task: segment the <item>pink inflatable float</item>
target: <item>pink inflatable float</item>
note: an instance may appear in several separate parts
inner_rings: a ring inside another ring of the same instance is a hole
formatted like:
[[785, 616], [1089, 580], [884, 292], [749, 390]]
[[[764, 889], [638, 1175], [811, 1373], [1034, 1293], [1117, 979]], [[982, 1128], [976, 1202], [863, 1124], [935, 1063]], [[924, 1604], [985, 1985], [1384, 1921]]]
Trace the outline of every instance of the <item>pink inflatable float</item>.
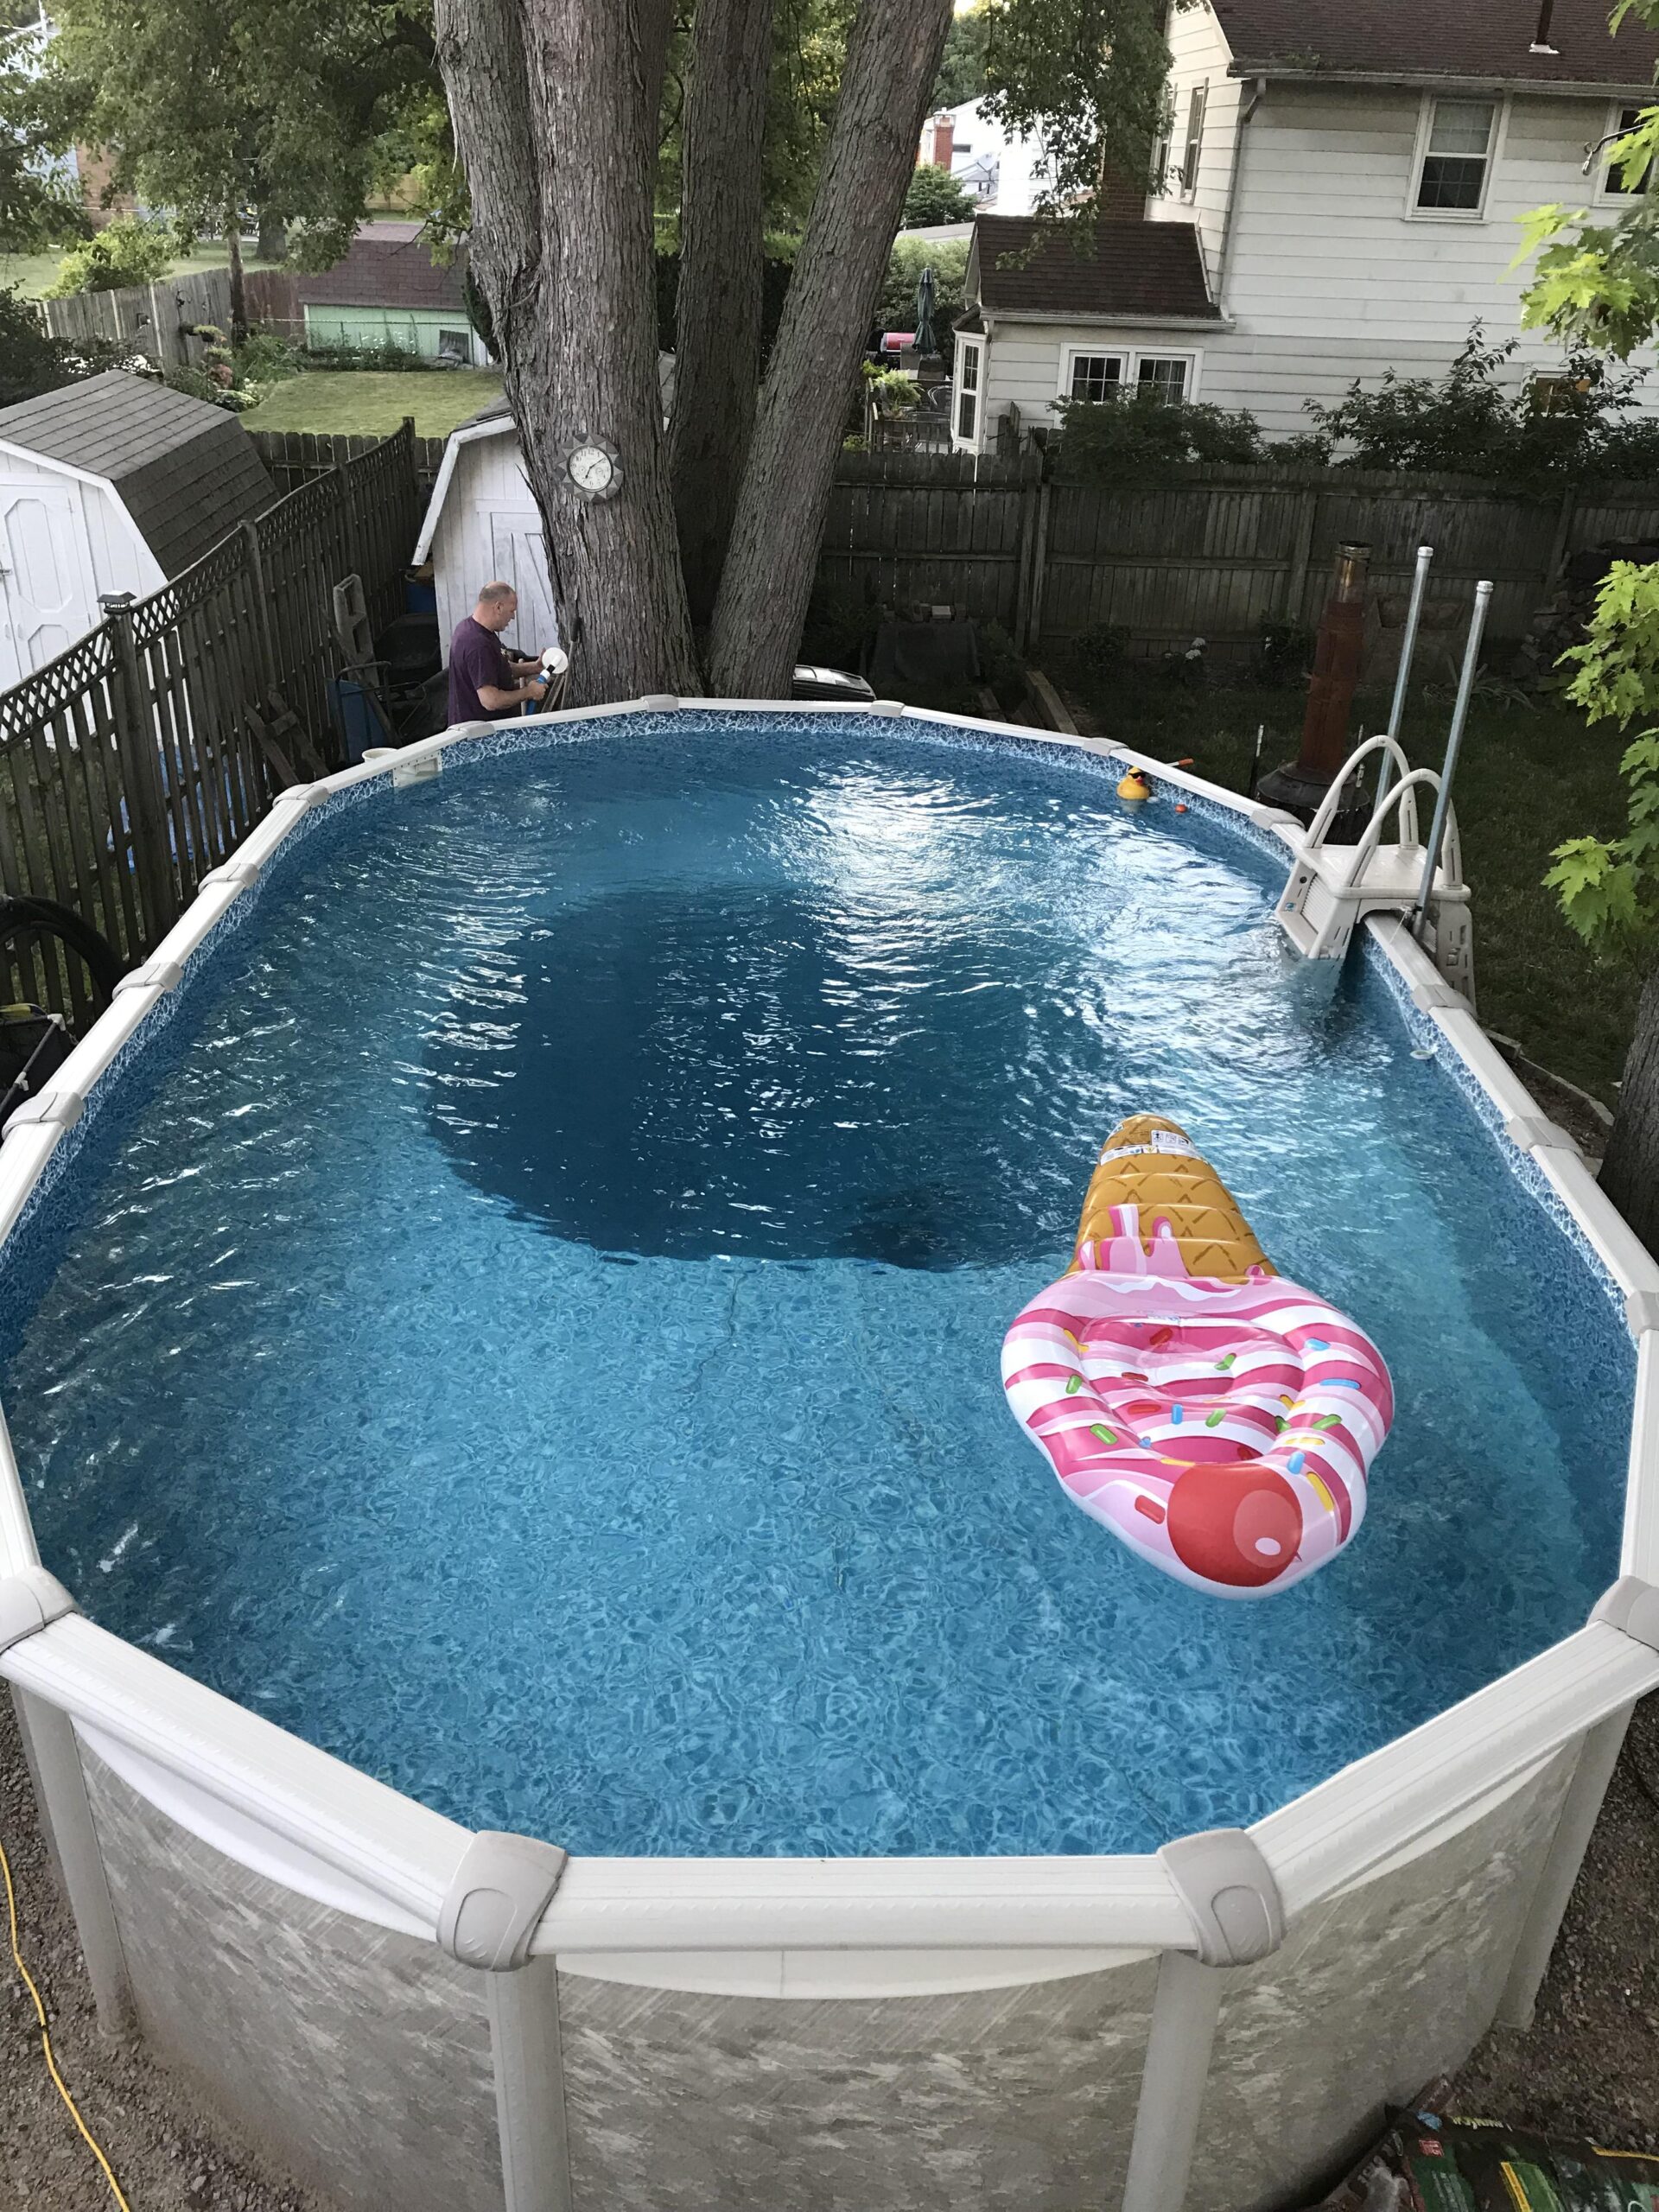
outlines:
[[1175, 1122], [1141, 1116], [1123, 1123], [1108, 1141], [1089, 1189], [1072, 1269], [1025, 1307], [1004, 1340], [1001, 1376], [1012, 1408], [1075, 1503], [1144, 1559], [1179, 1581], [1222, 1597], [1248, 1599], [1286, 1589], [1333, 1558], [1356, 1535], [1365, 1510], [1368, 1470], [1392, 1422], [1393, 1391], [1383, 1359], [1363, 1332], [1330, 1305], [1275, 1274], [1224, 1185]]

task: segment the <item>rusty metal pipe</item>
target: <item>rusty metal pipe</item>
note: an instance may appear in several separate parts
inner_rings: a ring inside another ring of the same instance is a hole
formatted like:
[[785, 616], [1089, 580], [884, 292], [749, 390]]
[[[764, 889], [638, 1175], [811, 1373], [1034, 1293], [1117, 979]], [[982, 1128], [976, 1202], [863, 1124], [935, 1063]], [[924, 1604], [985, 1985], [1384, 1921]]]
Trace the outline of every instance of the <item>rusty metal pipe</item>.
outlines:
[[1296, 775], [1328, 785], [1338, 776], [1351, 749], [1349, 736], [1352, 705], [1359, 681], [1364, 643], [1364, 603], [1370, 546], [1349, 543], [1337, 548], [1332, 591], [1321, 616]]

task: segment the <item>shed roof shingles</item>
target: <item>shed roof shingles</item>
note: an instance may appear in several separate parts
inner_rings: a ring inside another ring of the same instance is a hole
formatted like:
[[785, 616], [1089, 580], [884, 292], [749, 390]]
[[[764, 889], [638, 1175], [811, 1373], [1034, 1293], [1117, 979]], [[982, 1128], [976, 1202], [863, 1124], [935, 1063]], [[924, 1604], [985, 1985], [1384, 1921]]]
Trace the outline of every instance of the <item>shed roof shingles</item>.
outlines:
[[980, 304], [991, 315], [1076, 315], [1093, 320], [1119, 317], [1219, 321], [1219, 312], [1209, 296], [1195, 227], [1184, 223], [1099, 221], [1090, 232], [1074, 233], [1026, 218], [980, 216], [975, 226]]
[[1554, 0], [1548, 36], [1553, 54], [1530, 51], [1541, 21], [1539, 0], [1213, 0], [1216, 15], [1233, 54], [1236, 73], [1248, 75], [1253, 69], [1359, 74], [1416, 81], [1438, 76], [1514, 83], [1639, 86], [1650, 82], [1659, 58], [1659, 37], [1631, 18], [1615, 37], [1609, 33], [1607, 0]]
[[198, 559], [238, 523], [263, 512], [276, 498], [274, 486], [245, 429], [227, 411], [149, 379], [113, 370], [0, 410], [0, 441], [111, 482], [165, 574], [171, 578]]

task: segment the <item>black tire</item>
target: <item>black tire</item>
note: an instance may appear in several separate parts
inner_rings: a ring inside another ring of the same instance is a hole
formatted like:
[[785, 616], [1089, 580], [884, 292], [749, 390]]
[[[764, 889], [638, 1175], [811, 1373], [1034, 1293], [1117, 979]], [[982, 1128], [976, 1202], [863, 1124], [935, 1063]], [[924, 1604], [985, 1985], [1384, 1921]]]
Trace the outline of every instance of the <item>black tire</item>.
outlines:
[[124, 970], [121, 961], [105, 938], [74, 911], [54, 901], [35, 898], [0, 899], [0, 942], [19, 935], [54, 936], [83, 963], [91, 978], [100, 1011], [109, 1004]]

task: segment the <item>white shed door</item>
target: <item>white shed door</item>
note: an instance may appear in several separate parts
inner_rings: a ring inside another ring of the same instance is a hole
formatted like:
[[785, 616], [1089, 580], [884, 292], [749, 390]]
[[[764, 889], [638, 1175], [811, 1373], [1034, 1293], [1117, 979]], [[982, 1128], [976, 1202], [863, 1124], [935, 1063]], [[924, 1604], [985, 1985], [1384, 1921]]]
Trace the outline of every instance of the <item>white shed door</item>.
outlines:
[[512, 584], [520, 600], [509, 641], [528, 656], [559, 642], [541, 517], [534, 508], [489, 509], [488, 518], [493, 576]]
[[84, 537], [84, 519], [78, 486], [67, 485], [0, 483], [0, 690], [14, 684], [60, 653], [97, 624], [99, 615]]

